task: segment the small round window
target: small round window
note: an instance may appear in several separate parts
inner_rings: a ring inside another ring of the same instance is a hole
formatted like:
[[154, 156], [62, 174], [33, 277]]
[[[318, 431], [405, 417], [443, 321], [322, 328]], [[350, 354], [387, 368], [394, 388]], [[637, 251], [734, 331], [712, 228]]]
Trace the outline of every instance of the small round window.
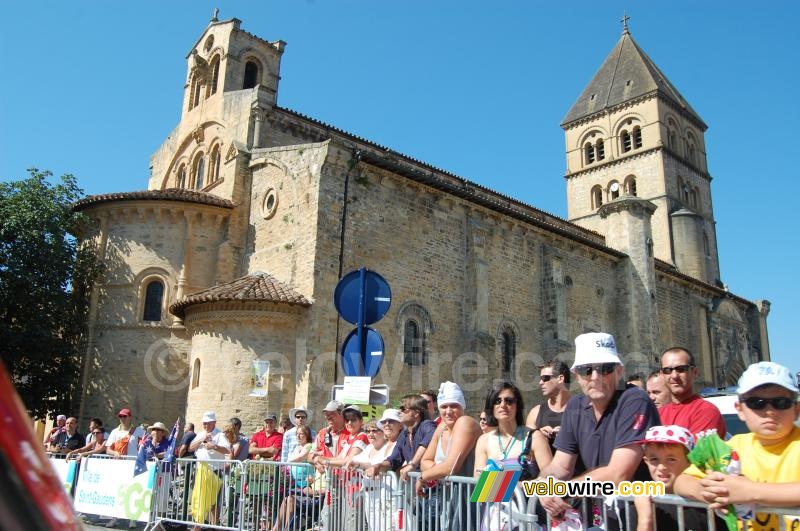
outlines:
[[278, 202], [278, 198], [276, 190], [273, 188], [271, 188], [266, 191], [263, 202], [262, 207], [262, 213], [265, 219], [269, 219], [274, 216], [277, 208]]
[[207, 39], [204, 46], [204, 50], [207, 52], [211, 49], [214, 43], [214, 36], [210, 35]]

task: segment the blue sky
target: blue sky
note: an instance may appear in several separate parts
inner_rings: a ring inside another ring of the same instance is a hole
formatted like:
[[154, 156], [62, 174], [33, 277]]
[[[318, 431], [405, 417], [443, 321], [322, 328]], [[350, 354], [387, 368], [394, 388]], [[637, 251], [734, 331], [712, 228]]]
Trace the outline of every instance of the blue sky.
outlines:
[[221, 18], [239, 17], [244, 29], [266, 39], [287, 41], [278, 103], [562, 216], [566, 216], [564, 139], [559, 123], [620, 36], [622, 12], [629, 12], [631, 34], [709, 125], [706, 137], [723, 280], [738, 296], [772, 301], [769, 329], [773, 359], [800, 370], [791, 317], [800, 292], [791, 273], [798, 259], [798, 145], [794, 129], [800, 118], [797, 100], [800, 4], [793, 2], [619, 2], [449, 1], [204, 1], [75, 2], [31, 0], [4, 4], [4, 52], [0, 58], [0, 179], [20, 179], [31, 166], [74, 175], [89, 194], [146, 189], [149, 157], [178, 121], [186, 72], [185, 56], [218, 6]]

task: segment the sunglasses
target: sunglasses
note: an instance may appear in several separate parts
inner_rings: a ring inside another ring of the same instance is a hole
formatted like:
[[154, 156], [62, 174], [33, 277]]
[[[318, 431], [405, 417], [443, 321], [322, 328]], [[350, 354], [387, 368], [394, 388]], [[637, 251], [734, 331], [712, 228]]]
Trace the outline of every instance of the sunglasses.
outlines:
[[756, 410], [761, 410], [766, 408], [768, 404], [777, 410], [786, 410], [791, 408], [795, 404], [795, 399], [786, 397], [763, 398], [759, 397], [749, 397], [743, 400], [743, 402], [749, 409]]
[[672, 367], [661, 367], [660, 370], [661, 374], [670, 375], [674, 371], [680, 374], [686, 373], [693, 365], [684, 364], [686, 365], [680, 365]]
[[481, 417], [479, 420], [480, 423], [486, 423], [488, 422], [486, 418], [485, 417]]
[[494, 401], [494, 406], [500, 405], [504, 403], [509, 406], [515, 405], [517, 401], [515, 397], [497, 397]]
[[603, 375], [608, 375], [612, 373], [616, 370], [617, 364], [613, 363], [605, 363], [598, 365], [582, 365], [575, 368], [575, 372], [579, 375], [586, 377], [590, 377], [593, 371], [595, 371]]
[[412, 407], [404, 406], [400, 406], [398, 409], [398, 411], [403, 412], [416, 411], [416, 409]]
[[363, 420], [362, 419], [361, 417], [353, 416], [346, 416], [344, 419], [345, 423], [351, 423], [359, 421]]
[[304, 420], [308, 417], [304, 415], [295, 415], [295, 417], [293, 418], [300, 420]]
[[549, 382], [553, 377], [553, 375], [541, 375], [540, 377], [540, 381], [547, 382]]
[[372, 433], [382, 433], [382, 430], [377, 428], [372, 428], [371, 429], [367, 429], [366, 428], [365, 433], [369, 434]]

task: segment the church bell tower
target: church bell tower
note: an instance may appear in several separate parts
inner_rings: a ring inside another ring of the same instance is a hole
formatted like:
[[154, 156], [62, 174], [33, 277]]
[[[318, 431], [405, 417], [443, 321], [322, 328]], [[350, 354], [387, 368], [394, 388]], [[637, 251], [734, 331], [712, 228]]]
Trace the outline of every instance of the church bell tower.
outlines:
[[652, 216], [652, 249], [654, 257], [674, 265], [681, 272], [708, 283], [720, 285], [720, 277], [709, 173], [707, 167], [704, 133], [708, 126], [630, 35], [626, 16], [621, 37], [565, 117], [561, 125], [565, 132], [567, 167], [566, 175], [569, 221], [606, 235], [609, 223], [599, 212], [600, 206], [628, 196], [646, 199], [657, 207]]

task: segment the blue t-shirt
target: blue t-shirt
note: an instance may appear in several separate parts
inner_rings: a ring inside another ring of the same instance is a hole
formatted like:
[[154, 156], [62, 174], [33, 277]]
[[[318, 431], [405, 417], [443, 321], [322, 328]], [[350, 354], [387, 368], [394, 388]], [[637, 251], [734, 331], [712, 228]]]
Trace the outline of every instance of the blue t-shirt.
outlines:
[[[614, 396], [598, 422], [589, 398], [584, 395], [575, 396], [570, 399], [563, 413], [561, 427], [554, 444], [555, 448], [571, 455], [578, 455], [582, 460], [586, 470], [591, 470], [608, 464], [614, 449], [632, 445], [644, 439], [646, 432], [649, 428], [660, 424], [658, 413], [653, 403], [644, 391], [630, 384], [625, 390], [617, 390]], [[632, 479], [646, 481], [651, 479], [642, 460]], [[574, 477], [584, 471], [575, 469], [572, 473]]]

